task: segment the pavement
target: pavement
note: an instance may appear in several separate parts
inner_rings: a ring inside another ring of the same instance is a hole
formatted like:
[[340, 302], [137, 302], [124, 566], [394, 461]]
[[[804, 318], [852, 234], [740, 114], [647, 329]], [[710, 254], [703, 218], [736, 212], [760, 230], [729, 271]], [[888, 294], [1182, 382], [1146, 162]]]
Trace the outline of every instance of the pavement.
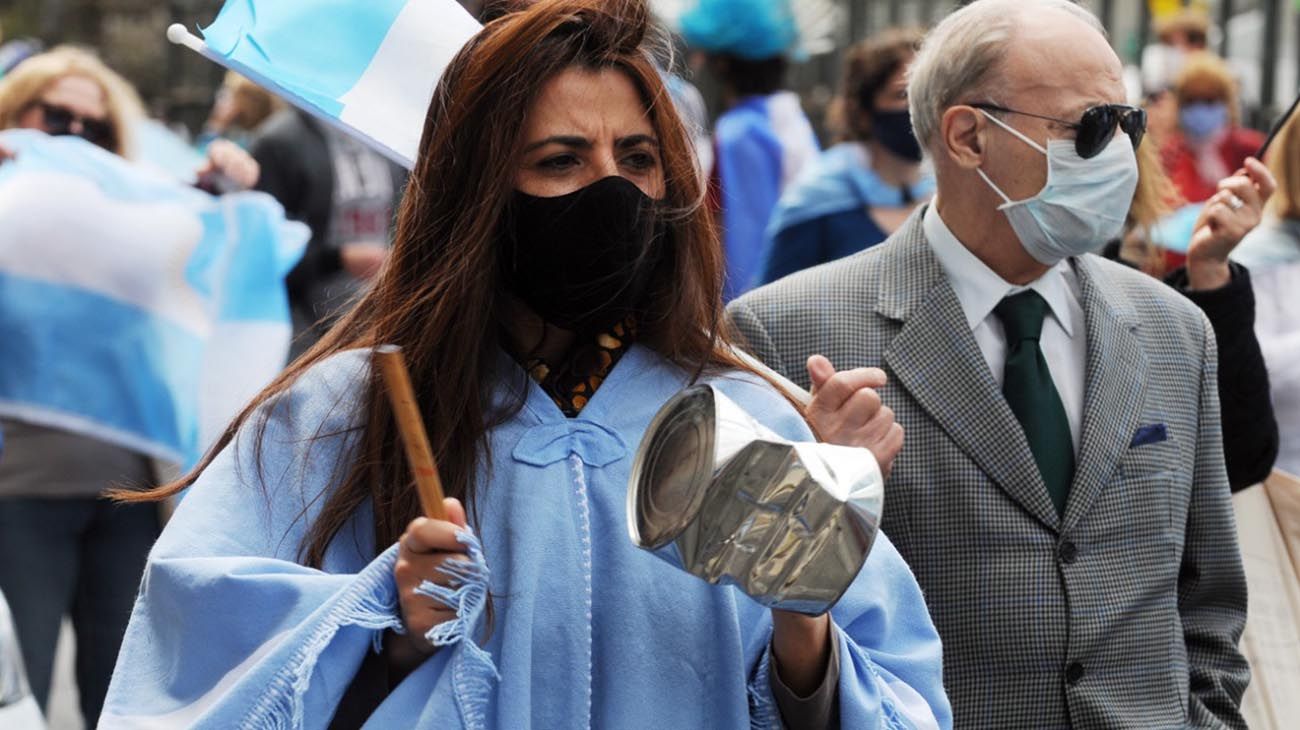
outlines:
[[65, 620], [60, 635], [56, 656], [47, 721], [49, 730], [85, 730], [79, 709], [74, 670], [74, 637], [70, 622]]

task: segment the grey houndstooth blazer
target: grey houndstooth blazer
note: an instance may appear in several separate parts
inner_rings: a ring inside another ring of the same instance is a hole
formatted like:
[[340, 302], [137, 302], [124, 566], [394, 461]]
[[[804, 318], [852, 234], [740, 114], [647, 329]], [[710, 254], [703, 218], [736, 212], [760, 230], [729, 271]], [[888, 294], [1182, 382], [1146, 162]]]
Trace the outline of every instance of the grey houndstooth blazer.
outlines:
[[953, 291], [922, 230], [922, 208], [887, 242], [863, 253], [792, 276], [733, 302], [728, 314], [755, 356], [806, 388], [806, 358], [823, 353], [839, 368], [884, 367], [891, 379], [881, 394], [906, 430], [906, 442], [887, 483], [883, 526], [915, 573], [945, 646], [944, 673], [958, 728], [1151, 728], [1245, 726], [1237, 709], [1250, 673], [1236, 646], [1245, 622], [1246, 591], [1222, 453], [1214, 338], [1205, 317], [1178, 293], [1147, 276], [1091, 255], [1074, 259], [1082, 290], [1088, 346], [1083, 432], [1074, 481], [1064, 517], [1057, 518], [1021, 428], [997, 386]]

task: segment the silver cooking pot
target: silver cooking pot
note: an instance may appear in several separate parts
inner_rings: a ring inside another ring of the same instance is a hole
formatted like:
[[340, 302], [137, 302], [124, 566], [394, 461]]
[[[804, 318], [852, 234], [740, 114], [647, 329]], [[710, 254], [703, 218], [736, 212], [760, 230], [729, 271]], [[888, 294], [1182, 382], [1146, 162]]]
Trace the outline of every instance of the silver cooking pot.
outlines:
[[714, 387], [699, 384], [679, 392], [657, 413], [641, 443], [630, 476], [627, 507], [631, 541], [671, 564], [715, 584], [734, 584], [764, 606], [815, 615], [827, 612], [854, 581], [873, 545], [883, 504], [883, 478], [873, 456], [865, 449], [810, 442], [792, 442], [771, 432]]

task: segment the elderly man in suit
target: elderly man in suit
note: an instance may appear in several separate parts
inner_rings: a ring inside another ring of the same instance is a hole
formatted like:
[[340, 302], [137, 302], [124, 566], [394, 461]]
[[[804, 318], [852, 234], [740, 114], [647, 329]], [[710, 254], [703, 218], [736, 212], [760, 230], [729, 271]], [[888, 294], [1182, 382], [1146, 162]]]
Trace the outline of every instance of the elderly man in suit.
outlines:
[[[913, 123], [934, 164], [939, 193], [885, 244], [860, 255], [792, 276], [732, 303], [730, 317], [758, 358], [816, 392], [812, 414], [839, 436], [855, 427], [886, 463], [907, 437], [888, 477], [883, 525], [919, 579], [945, 646], [945, 677], [959, 727], [1003, 728], [1245, 726], [1237, 709], [1250, 673], [1236, 646], [1245, 620], [1246, 593], [1222, 453], [1213, 333], [1203, 315], [1179, 293], [1144, 275], [1088, 254], [1119, 233], [1138, 183], [1135, 150], [1146, 125], [1141, 111], [1123, 105], [1122, 67], [1095, 17], [1067, 0], [977, 0], [939, 23], [914, 61], [909, 91]], [[1212, 221], [1260, 207], [1261, 191], [1242, 175], [1228, 180], [1208, 212]], [[846, 369], [837, 375], [822, 355]]]

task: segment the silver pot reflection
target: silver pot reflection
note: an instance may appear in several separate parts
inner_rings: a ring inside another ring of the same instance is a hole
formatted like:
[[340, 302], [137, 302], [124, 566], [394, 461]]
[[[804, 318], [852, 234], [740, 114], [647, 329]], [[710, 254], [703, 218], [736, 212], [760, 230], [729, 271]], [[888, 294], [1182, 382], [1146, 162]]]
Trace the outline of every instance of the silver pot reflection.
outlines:
[[671, 564], [715, 584], [735, 584], [762, 605], [816, 616], [829, 610], [853, 582], [873, 545], [883, 504], [883, 479], [874, 458], [866, 450], [819, 443], [792, 442], [771, 432], [719, 391], [705, 384], [682, 390], [659, 411], [640, 444], [630, 478], [627, 507], [631, 541]]

